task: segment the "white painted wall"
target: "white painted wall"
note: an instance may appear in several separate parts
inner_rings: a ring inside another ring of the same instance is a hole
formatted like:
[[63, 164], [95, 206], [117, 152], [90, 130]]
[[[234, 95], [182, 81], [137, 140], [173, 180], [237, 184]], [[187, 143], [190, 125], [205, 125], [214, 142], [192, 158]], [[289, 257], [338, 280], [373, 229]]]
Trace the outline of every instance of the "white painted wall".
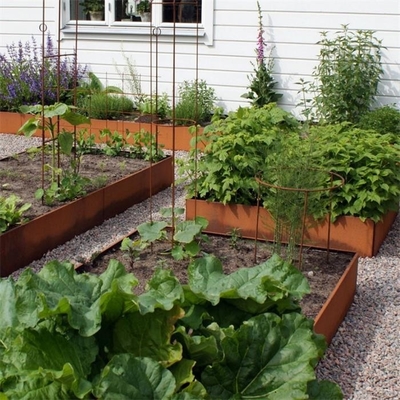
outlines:
[[[379, 104], [396, 103], [400, 108], [400, 0], [337, 0], [333, 1], [315, 0], [260, 0], [266, 33], [265, 38], [270, 45], [274, 47], [275, 77], [278, 82], [277, 90], [284, 94], [280, 104], [287, 109], [294, 110], [299, 100], [297, 81], [301, 78], [308, 80], [318, 60], [320, 31], [336, 31], [345, 23], [352, 29], [370, 29], [376, 31], [375, 35], [382, 40], [386, 49], [383, 54], [384, 74], [377, 100]], [[247, 103], [240, 96], [245, 92], [254, 59], [258, 24], [256, 0], [214, 0], [214, 22], [213, 41], [210, 46], [199, 42], [197, 59], [196, 46], [191, 38], [177, 41], [175, 49], [176, 74], [172, 72], [172, 46], [168, 38], [160, 37], [158, 64], [159, 91], [172, 92], [172, 81], [177, 84], [183, 80], [196, 78], [196, 62], [199, 67], [198, 78], [203, 79], [215, 89], [221, 104], [227, 112]], [[150, 69], [150, 47], [149, 36], [133, 34], [127, 29], [116, 34], [98, 33], [94, 28], [91, 33], [79, 35], [78, 56], [79, 62], [89, 64], [92, 71], [109, 84], [122, 83], [114, 65], [123, 66], [123, 53], [131, 58], [141, 75], [144, 91], [150, 90], [149, 79], [153, 75], [153, 89], [155, 89], [155, 57], [153, 57], [153, 74]], [[0, 52], [4, 54], [7, 43], [28, 40], [32, 34], [40, 36], [39, 26], [42, 20], [42, 0], [0, 0]], [[58, 0], [46, 0], [46, 22], [50, 31], [55, 34], [58, 17]], [[64, 52], [71, 52], [75, 44], [73, 37], [61, 34], [61, 47]]]

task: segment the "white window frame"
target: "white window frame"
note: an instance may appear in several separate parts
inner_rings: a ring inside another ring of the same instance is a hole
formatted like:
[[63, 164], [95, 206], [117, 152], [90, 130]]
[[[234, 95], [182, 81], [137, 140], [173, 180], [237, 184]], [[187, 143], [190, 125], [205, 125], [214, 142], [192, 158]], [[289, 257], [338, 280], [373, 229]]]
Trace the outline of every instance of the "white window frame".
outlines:
[[76, 32], [76, 27], [78, 24], [78, 31], [79, 35], [91, 34], [95, 33], [101, 36], [107, 36], [106, 40], [112, 40], [113, 35], [129, 34], [133, 40], [140, 40], [140, 35], [147, 35], [157, 27], [161, 35], [165, 37], [172, 36], [175, 30], [175, 35], [179, 38], [198, 38], [199, 42], [209, 46], [213, 45], [214, 7], [214, 0], [202, 0], [202, 8], [201, 23], [197, 24], [193, 23], [176, 23], [174, 28], [174, 23], [162, 22], [162, 3], [154, 2], [152, 6], [151, 22], [129, 21], [115, 21], [115, 4], [113, 0], [105, 0], [104, 21], [78, 20], [70, 20], [70, 0], [62, 0], [61, 4], [62, 10], [61, 28], [62, 36], [66, 39], [70, 39]]

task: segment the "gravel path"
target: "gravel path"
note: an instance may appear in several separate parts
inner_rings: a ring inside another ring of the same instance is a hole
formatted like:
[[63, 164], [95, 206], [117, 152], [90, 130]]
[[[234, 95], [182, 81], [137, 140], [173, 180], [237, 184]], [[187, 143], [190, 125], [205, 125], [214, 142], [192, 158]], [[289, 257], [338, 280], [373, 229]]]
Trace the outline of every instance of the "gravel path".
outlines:
[[[358, 288], [354, 303], [327, 351], [326, 355], [317, 368], [318, 378], [333, 380], [340, 385], [344, 393], [344, 398], [350, 400], [377, 400], [400, 399], [400, 342], [399, 338], [400, 326], [400, 213], [392, 229], [376, 257], [359, 259]], [[142, 222], [148, 221], [150, 217], [150, 201], [145, 201], [97, 227], [79, 236], [46, 254], [43, 258], [32, 263], [32, 267], [37, 270], [48, 261], [56, 258], [62, 260], [69, 259], [79, 261], [86, 259], [93, 253], [121, 238]], [[37, 139], [28, 139], [12, 135], [0, 135], [0, 158], [10, 152], [23, 151], [24, 147], [40, 143]], [[171, 189], [167, 189], [152, 198], [153, 219], [157, 219], [161, 216], [156, 211], [161, 207], [171, 206]], [[182, 187], [177, 186], [175, 192], [175, 206], [184, 206], [184, 192]], [[184, 156], [179, 151], [177, 157]]]

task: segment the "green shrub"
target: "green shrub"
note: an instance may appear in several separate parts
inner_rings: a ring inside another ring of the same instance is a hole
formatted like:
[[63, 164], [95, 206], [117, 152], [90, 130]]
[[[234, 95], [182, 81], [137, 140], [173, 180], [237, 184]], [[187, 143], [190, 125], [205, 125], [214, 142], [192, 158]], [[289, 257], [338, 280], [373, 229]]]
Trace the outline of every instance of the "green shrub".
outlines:
[[95, 93], [88, 98], [85, 104], [85, 109], [87, 114], [90, 118], [103, 119], [116, 119], [122, 117], [123, 115], [131, 113], [133, 109], [133, 102], [128, 98], [124, 96], [113, 94], [99, 93]]
[[261, 108], [240, 108], [225, 119], [220, 119], [205, 128], [203, 134], [197, 139], [207, 144], [207, 145], [199, 160], [195, 159], [196, 149], [192, 151], [191, 163], [185, 162], [181, 170], [184, 175], [193, 178], [187, 188], [189, 197], [199, 196], [199, 198], [226, 203], [236, 203], [251, 204], [256, 201], [258, 188], [255, 179], [256, 174], [265, 166], [268, 155], [275, 151], [282, 143], [283, 138], [290, 137], [290, 140], [299, 140], [298, 128], [299, 124], [292, 115], [278, 107], [273, 102]]
[[312, 104], [317, 119], [329, 123], [335, 123], [347, 121], [357, 123], [362, 115], [369, 111], [378, 89], [378, 84], [382, 75], [381, 54], [382, 43], [374, 36], [374, 32], [370, 30], [358, 30], [354, 32], [348, 29], [348, 25], [343, 25], [343, 29], [337, 32], [335, 37], [330, 39], [327, 32], [322, 32], [322, 39], [318, 43], [321, 47], [319, 58], [319, 64], [313, 71], [314, 82], [309, 86], [309, 91], [315, 94]]
[[154, 94], [150, 96], [145, 97], [139, 105], [139, 110], [144, 114], [149, 114], [156, 115], [160, 119], [166, 119], [170, 117], [171, 112], [171, 108], [169, 99], [167, 93], [162, 93], [164, 94], [158, 95]]
[[179, 100], [175, 108], [175, 117], [178, 123], [187, 124], [187, 121], [193, 121], [194, 124], [203, 123], [210, 120], [214, 107], [216, 99], [215, 90], [207, 85], [206, 81], [202, 80], [195, 80], [193, 81], [184, 81], [180, 86], [178, 91], [179, 93]]
[[392, 106], [387, 105], [368, 112], [361, 117], [358, 127], [362, 129], [372, 129], [382, 134], [391, 133], [395, 134], [400, 135], [400, 111]]

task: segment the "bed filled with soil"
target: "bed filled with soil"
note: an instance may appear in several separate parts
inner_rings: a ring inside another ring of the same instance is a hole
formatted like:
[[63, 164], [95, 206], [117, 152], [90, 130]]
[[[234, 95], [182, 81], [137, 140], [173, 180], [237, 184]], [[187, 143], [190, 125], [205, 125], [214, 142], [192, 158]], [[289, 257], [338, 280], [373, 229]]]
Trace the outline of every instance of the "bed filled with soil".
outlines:
[[[31, 207], [23, 216], [30, 220], [52, 210], [65, 203], [56, 202], [51, 205], [42, 204], [42, 201], [35, 198], [35, 191], [42, 187], [42, 152], [39, 150], [32, 153], [21, 153], [0, 160], [0, 196], [7, 197], [12, 194], [16, 195], [21, 199], [21, 203], [30, 203]], [[90, 179], [90, 183], [85, 188], [87, 194], [144, 168], [149, 166], [149, 162], [124, 156], [109, 156], [102, 154], [85, 154], [82, 158], [79, 169], [79, 174]], [[60, 164], [62, 168], [68, 168], [70, 164], [70, 158], [63, 156], [60, 160]], [[48, 187], [51, 178], [47, 170], [44, 179], [45, 187]], [[45, 152], [44, 164], [50, 164], [50, 157], [49, 150]]]
[[[111, 259], [117, 259], [140, 281], [135, 290], [138, 295], [145, 290], [146, 282], [151, 278], [155, 269], [159, 267], [172, 270], [182, 284], [187, 283], [187, 272], [188, 260], [176, 261], [169, 254], [171, 247], [171, 241], [158, 241], [140, 253], [140, 256], [132, 260], [127, 253], [120, 250], [120, 244], [115, 245], [100, 255], [94, 255], [92, 260], [80, 267], [78, 271], [100, 274], [106, 269]], [[303, 251], [301, 270], [310, 284], [311, 293], [305, 296], [301, 303], [303, 311], [309, 318], [315, 318], [322, 306], [337, 283], [353, 256], [353, 253], [335, 252], [329, 252], [329, 262], [327, 262], [327, 251], [308, 248]], [[231, 237], [208, 235], [210, 241], [201, 243], [201, 248], [204, 253], [213, 254], [221, 260], [226, 274], [231, 273], [242, 267], [250, 267], [261, 263], [270, 257], [272, 253], [272, 244], [263, 242], [257, 242], [257, 250], [255, 254], [255, 241], [245, 239], [232, 239]], [[256, 262], [253, 261], [256, 253]]]

